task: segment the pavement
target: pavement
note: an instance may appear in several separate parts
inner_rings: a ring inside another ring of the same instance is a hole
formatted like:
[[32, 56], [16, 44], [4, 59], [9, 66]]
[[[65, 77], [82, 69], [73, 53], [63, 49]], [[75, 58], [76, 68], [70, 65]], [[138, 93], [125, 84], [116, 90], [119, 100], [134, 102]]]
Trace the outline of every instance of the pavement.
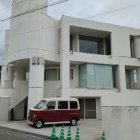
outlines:
[[0, 140], [51, 140], [49, 137], [37, 134], [26, 132], [18, 130], [8, 128], [2, 127], [0, 125]]
[[[101, 140], [102, 130], [102, 122], [97, 120], [92, 120], [93, 119], [89, 120], [82, 120], [76, 125], [78, 126], [73, 126], [71, 127], [72, 139], [74, 140], [75, 138], [77, 128], [81, 129], [80, 130], [80, 140]], [[6, 122], [0, 122], [0, 128], [6, 128], [14, 130], [21, 131], [29, 133], [33, 133], [35, 135], [40, 134], [38, 135], [46, 136], [50, 136], [52, 131], [52, 125], [47, 125], [44, 127], [40, 129], [37, 129], [31, 126], [27, 123], [27, 121], [10, 121]], [[62, 125], [56, 125], [56, 136], [58, 137], [60, 136], [61, 126]], [[68, 125], [64, 125], [64, 133], [66, 139], [67, 135], [69, 125], [67, 124]]]

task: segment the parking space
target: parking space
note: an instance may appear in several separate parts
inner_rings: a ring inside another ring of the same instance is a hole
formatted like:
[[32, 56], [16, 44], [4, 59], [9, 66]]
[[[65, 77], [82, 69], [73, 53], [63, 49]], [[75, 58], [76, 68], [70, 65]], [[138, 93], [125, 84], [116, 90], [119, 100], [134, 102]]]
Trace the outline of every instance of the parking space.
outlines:
[[[101, 121], [96, 120], [92, 119], [90, 120], [82, 120], [77, 124], [79, 125], [71, 127], [72, 138], [74, 139], [75, 138], [76, 130], [79, 126], [80, 130], [80, 140], [100, 140], [101, 138], [102, 128]], [[1, 121], [0, 126], [13, 129], [18, 130], [20, 130], [26, 132], [30, 132], [35, 134], [39, 134], [45, 136], [50, 136], [51, 134], [52, 129], [52, 125], [48, 125], [40, 129], [37, 129], [28, 125], [26, 121], [22, 121], [20, 122], [2, 122]], [[56, 125], [56, 134], [59, 138], [60, 135], [61, 127], [61, 125]], [[65, 125], [64, 128], [64, 132], [65, 138], [66, 138], [69, 125]]]

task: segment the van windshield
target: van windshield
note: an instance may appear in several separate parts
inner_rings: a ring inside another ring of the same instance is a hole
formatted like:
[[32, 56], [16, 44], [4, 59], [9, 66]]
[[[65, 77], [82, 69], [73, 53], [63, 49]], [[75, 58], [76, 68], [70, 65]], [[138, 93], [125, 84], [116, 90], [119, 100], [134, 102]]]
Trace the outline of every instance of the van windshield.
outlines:
[[47, 102], [48, 101], [42, 100], [33, 108], [37, 109], [41, 109]]

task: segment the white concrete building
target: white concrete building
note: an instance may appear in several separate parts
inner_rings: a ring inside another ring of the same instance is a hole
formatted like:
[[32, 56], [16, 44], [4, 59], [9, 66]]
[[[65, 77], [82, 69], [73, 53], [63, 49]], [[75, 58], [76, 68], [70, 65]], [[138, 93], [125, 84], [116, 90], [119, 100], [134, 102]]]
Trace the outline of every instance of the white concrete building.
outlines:
[[[10, 29], [6, 31], [5, 40], [4, 63], [1, 72], [1, 80], [0, 97], [7, 101], [5, 104], [9, 101], [9, 106], [4, 107], [0, 106], [0, 110], [5, 111], [5, 114], [9, 114], [7, 117], [3, 118], [4, 113], [0, 115], [0, 120], [21, 120], [26, 118], [27, 109], [33, 106], [41, 99], [45, 97], [75, 97], [79, 99], [81, 108], [81, 118], [88, 119], [95, 119], [102, 120], [103, 129], [106, 133], [108, 139], [113, 140], [139, 140], [140, 134], [140, 70], [140, 29], [130, 28], [92, 21], [79, 19], [71, 17], [63, 16], [60, 21], [48, 16], [45, 9], [44, 9], [14, 18], [11, 20]], [[38, 6], [47, 1], [45, 0], [14, 0], [13, 3], [12, 14], [13, 16]]]

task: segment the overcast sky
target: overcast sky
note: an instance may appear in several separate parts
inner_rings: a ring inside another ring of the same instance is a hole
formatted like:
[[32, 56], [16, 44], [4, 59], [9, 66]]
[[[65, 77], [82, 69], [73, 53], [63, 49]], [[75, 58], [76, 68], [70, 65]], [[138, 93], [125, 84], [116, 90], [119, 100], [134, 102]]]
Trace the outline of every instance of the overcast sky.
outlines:
[[[49, 15], [58, 19], [60, 19], [63, 13], [63, 15], [64, 15], [88, 19], [88, 20], [92, 20], [110, 23], [120, 25], [138, 28], [140, 29], [140, 0], [69, 0], [69, 1], [62, 4], [51, 7], [48, 8], [48, 15]], [[0, 0], [0, 19], [6, 18], [6, 17], [10, 16], [10, 15], [12, 0]], [[5, 29], [8, 29], [9, 27], [9, 22], [7, 21], [5, 22], [0, 22], [0, 64], [2, 64], [2, 59], [4, 44], [4, 35]], [[112, 12], [94, 17], [92, 16], [101, 14], [102, 13], [110, 11], [112, 11], [116, 10], [118, 11]], [[49, 3], [51, 3], [59, 0], [49, 0]], [[87, 18], [89, 17], [93, 17], [94, 18]], [[129, 7], [130, 8], [125, 8], [125, 7]], [[122, 10], [117, 10], [117, 9], [121, 9]]]

